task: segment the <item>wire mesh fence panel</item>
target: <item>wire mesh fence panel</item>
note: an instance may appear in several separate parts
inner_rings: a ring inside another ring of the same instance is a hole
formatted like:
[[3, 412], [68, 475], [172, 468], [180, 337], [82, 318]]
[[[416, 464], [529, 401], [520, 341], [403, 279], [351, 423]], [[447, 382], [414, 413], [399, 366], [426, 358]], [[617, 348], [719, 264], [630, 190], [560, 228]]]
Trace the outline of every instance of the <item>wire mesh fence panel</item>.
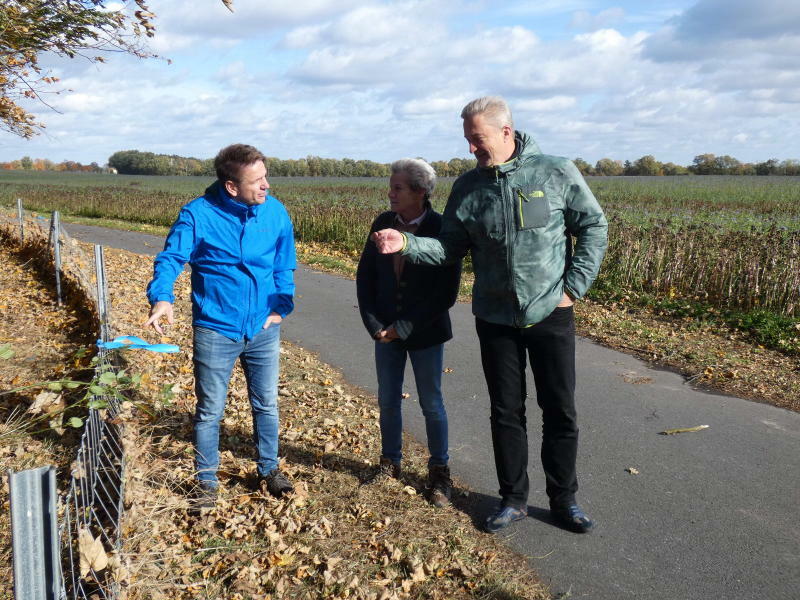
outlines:
[[124, 486], [124, 458], [119, 427], [110, 420], [120, 412], [116, 397], [94, 398], [106, 402], [109, 408], [100, 410], [90, 409], [72, 471], [69, 490], [64, 499], [64, 513], [61, 535], [64, 558], [66, 599], [117, 598], [120, 588], [116, 576], [114, 559], [121, 545], [120, 526], [123, 510]]
[[[118, 579], [118, 553], [121, 546], [120, 526], [123, 510], [125, 464], [120, 427], [114, 420], [120, 412], [119, 398], [111, 395], [89, 397], [89, 405], [103, 408], [89, 408], [84, 420], [84, 428], [72, 467], [66, 493], [60, 496], [58, 514], [58, 535], [61, 551], [61, 563], [52, 565], [52, 576], [64, 584], [58, 592], [58, 599], [101, 600], [120, 598], [121, 585]], [[31, 214], [23, 214], [20, 208], [20, 229], [11, 231], [12, 220], [0, 214], [0, 237], [18, 237], [18, 245], [36, 253], [43, 262], [54, 262], [53, 243], [60, 248], [61, 272], [73, 282], [71, 292], [81, 294], [81, 300], [90, 304], [99, 336], [105, 341], [110, 340], [109, 308], [102, 247], [95, 247], [94, 266], [76, 241], [61, 228], [51, 232], [46, 220]], [[100, 348], [95, 368], [95, 377], [99, 378], [103, 373], [116, 371], [112, 353]]]

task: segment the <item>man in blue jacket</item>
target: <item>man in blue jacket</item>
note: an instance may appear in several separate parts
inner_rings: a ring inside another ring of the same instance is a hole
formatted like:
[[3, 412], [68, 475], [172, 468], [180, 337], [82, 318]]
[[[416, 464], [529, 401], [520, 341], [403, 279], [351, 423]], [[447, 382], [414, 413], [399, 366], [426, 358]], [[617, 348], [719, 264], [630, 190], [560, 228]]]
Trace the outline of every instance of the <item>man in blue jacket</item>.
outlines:
[[163, 334], [160, 318], [173, 323], [174, 282], [187, 262], [191, 265], [194, 370], [197, 401], [194, 423], [195, 462], [198, 482], [197, 507], [214, 507], [218, 490], [219, 430], [234, 362], [239, 358], [246, 377], [253, 418], [253, 432], [257, 453], [257, 472], [260, 486], [276, 498], [293, 491], [293, 486], [278, 469], [278, 392], [280, 323], [293, 309], [295, 254], [293, 228], [284, 206], [268, 193], [269, 187], [264, 155], [253, 146], [235, 144], [221, 149], [214, 162], [218, 180], [206, 189], [205, 193], [182, 208], [166, 240], [164, 250], [155, 258], [154, 275], [146, 290], [151, 309], [146, 325]]

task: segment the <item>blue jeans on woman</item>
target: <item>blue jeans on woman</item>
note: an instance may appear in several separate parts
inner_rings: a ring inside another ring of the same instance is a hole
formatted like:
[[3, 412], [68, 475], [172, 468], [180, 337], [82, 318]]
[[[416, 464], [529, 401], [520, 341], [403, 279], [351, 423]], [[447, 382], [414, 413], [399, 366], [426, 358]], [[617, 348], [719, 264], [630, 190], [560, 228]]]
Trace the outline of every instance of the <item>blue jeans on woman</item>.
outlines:
[[279, 422], [277, 401], [278, 393], [280, 338], [280, 325], [272, 323], [268, 329], [263, 329], [251, 339], [233, 340], [213, 330], [200, 327], [194, 327], [194, 368], [197, 403], [194, 419], [195, 464], [198, 480], [209, 487], [216, 487], [219, 462], [219, 439], [220, 423], [224, 413], [229, 382], [236, 359], [240, 359], [246, 379], [253, 420], [253, 437], [257, 453], [257, 470], [259, 476], [264, 476], [277, 467], [278, 435]]
[[380, 412], [380, 426], [382, 441], [382, 456], [389, 459], [396, 464], [400, 463], [402, 456], [402, 391], [406, 359], [410, 358], [415, 378], [419, 400], [425, 420], [428, 446], [430, 456], [428, 466], [447, 464], [449, 459], [448, 452], [448, 428], [447, 417], [441, 390], [444, 345], [440, 344], [418, 350], [407, 351], [399, 342], [382, 343], [375, 342], [375, 356], [378, 385], [378, 397]]

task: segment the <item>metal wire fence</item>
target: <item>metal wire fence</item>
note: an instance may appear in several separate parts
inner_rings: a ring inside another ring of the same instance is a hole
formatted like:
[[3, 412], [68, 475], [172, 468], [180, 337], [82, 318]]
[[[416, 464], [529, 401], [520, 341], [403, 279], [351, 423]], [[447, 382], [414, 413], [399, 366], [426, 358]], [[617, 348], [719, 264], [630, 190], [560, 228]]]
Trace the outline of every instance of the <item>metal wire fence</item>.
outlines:
[[[94, 396], [88, 404], [104, 408], [89, 408], [65, 493], [48, 501], [36, 496], [39, 487], [35, 485], [11, 495], [12, 513], [23, 514], [22, 532], [11, 532], [15, 567], [15, 594], [18, 599], [49, 598], [91, 600], [117, 599], [121, 597], [120, 573], [118, 556], [121, 544], [120, 527], [123, 511], [125, 462], [121, 437], [121, 426], [115, 421], [120, 412], [119, 400], [112, 396]], [[24, 212], [18, 203], [19, 244], [39, 257], [39, 261], [52, 267], [60, 304], [63, 279], [71, 293], [81, 295], [77, 300], [90, 306], [96, 318], [95, 326], [102, 341], [109, 341], [111, 337], [107, 288], [102, 246], [94, 247], [94, 273], [91, 274], [90, 262], [80, 247], [60, 226], [57, 213], [51, 219], [49, 228], [45, 231], [45, 221]], [[58, 515], [57, 556], [48, 556], [48, 545], [24, 539], [25, 534], [47, 529], [45, 522], [53, 512]], [[116, 369], [113, 353], [100, 349], [96, 365], [96, 376]], [[15, 237], [16, 225], [9, 216], [0, 216], [0, 233], [4, 238]], [[55, 591], [42, 590], [31, 574], [44, 572], [47, 580], [56, 582]], [[11, 487], [22, 488], [21, 480], [10, 474]], [[36, 565], [17, 565], [18, 560], [42, 562]]]

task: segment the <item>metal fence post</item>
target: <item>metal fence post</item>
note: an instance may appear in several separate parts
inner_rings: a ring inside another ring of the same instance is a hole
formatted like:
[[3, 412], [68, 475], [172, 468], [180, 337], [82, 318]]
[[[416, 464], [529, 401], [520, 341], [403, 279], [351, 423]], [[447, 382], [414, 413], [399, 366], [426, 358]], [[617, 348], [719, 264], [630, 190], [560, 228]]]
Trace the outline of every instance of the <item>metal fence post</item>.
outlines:
[[50, 236], [53, 246], [55, 269], [55, 274], [57, 301], [58, 305], [62, 306], [61, 277], [62, 266], [61, 257], [61, 251], [60, 242], [61, 240], [60, 215], [58, 211], [53, 211], [51, 220]]
[[14, 582], [15, 600], [55, 600], [61, 597], [62, 585], [56, 500], [57, 492], [55, 476], [56, 470], [52, 465], [15, 473], [8, 471], [12, 527], [12, 542]]
[[97, 300], [98, 314], [100, 321], [100, 336], [102, 341], [106, 342], [110, 340], [109, 315], [107, 297], [108, 297], [107, 282], [105, 274], [103, 245], [94, 245], [95, 267], [97, 286]]
[[23, 214], [22, 199], [18, 197], [17, 202], [17, 208], [19, 224], [20, 232], [20, 244], [22, 244], [24, 240], [24, 223]]

